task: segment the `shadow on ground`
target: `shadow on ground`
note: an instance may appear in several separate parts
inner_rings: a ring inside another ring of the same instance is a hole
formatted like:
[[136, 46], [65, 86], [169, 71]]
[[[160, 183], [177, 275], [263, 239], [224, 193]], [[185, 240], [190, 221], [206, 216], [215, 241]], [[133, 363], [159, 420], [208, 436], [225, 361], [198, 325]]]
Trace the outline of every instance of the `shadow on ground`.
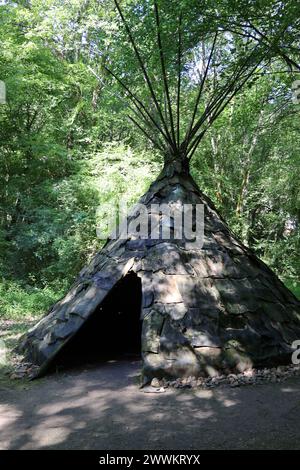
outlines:
[[162, 394], [146, 394], [139, 391], [137, 384], [140, 365], [138, 360], [106, 361], [108, 362], [86, 369], [72, 370], [65, 373], [54, 374], [32, 384], [28, 390], [0, 388], [0, 449], [206, 449], [295, 449], [300, 447], [300, 382], [295, 378], [281, 384], [271, 384], [243, 387], [238, 389], [220, 388], [212, 390], [182, 391], [169, 390]]

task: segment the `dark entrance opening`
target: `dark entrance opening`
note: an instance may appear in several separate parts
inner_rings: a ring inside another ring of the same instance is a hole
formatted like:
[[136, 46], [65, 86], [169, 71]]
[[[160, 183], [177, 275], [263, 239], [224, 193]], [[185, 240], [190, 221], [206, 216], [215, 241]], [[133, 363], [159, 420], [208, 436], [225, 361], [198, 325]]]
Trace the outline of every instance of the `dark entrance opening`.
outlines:
[[94, 365], [100, 362], [113, 359], [132, 358], [140, 358], [141, 350], [141, 322], [140, 318], [142, 294], [140, 278], [134, 273], [129, 273], [115, 285], [101, 304], [91, 315], [74, 336], [61, 350], [57, 355], [53, 362], [51, 369], [53, 371], [73, 367]]

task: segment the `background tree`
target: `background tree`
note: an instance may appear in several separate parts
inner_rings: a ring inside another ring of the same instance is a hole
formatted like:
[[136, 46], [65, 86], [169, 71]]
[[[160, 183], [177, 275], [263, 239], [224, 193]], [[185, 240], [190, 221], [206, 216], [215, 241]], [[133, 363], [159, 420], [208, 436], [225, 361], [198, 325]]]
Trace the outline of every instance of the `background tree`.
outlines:
[[[120, 87], [106, 69], [110, 69], [133, 88], [152, 110], [145, 87], [140, 85], [140, 75], [132, 49], [111, 0], [100, 2], [77, 0], [58, 2], [35, 0], [28, 2], [8, 2], [0, 6], [0, 36], [2, 47], [0, 59], [0, 79], [6, 82], [8, 98], [6, 105], [0, 105], [0, 180], [0, 237], [1, 313], [43, 311], [69, 284], [80, 267], [101, 245], [95, 234], [95, 208], [121, 191], [133, 198], [143, 191], [157, 173], [162, 160], [142, 134], [137, 135], [132, 123], [125, 118], [129, 111]], [[211, 93], [216, 93], [226, 82], [238, 60], [242, 61], [245, 48], [255, 48], [259, 40], [268, 51], [263, 66], [253, 76], [248, 88], [241, 89], [204, 137], [192, 160], [192, 172], [200, 187], [209, 194], [238, 234], [292, 284], [300, 277], [297, 256], [299, 248], [299, 126], [298, 121], [299, 106], [291, 102], [291, 83], [297, 78], [299, 27], [294, 2], [269, 2], [182, 1], [160, 1], [162, 36], [165, 46], [165, 65], [171, 89], [176, 91], [178, 73], [178, 39], [179, 11], [182, 11], [181, 78], [181, 133], [187, 128], [212, 46], [217, 26], [220, 30], [205, 94], [199, 103], [199, 113], [203, 110]], [[146, 1], [126, 1], [121, 4], [138, 45], [154, 80], [160, 76], [160, 65], [153, 22], [146, 13], [151, 5]], [[147, 178], [143, 174], [144, 161], [141, 152], [147, 152], [149, 164]], [[156, 81], [156, 93], [164, 103], [163, 83]], [[175, 108], [176, 98], [172, 96]]]

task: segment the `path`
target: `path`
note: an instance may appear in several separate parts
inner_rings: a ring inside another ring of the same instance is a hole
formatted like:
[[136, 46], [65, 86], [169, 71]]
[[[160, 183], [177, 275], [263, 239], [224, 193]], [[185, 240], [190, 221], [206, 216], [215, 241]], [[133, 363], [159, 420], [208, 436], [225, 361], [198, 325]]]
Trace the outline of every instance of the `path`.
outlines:
[[295, 377], [282, 384], [269, 384], [236, 388], [218, 388], [213, 390], [183, 391], [170, 390], [162, 394], [147, 394], [140, 392], [136, 384], [139, 368], [138, 361], [119, 361], [92, 368], [73, 371], [63, 374], [56, 374], [35, 382], [26, 390], [0, 389], [0, 449], [191, 449], [300, 449], [300, 380]]

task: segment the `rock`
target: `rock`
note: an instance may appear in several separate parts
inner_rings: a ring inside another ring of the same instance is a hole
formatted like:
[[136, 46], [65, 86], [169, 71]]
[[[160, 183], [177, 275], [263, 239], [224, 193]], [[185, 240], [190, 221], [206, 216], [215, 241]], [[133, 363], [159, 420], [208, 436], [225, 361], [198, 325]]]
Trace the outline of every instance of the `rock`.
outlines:
[[163, 377], [160, 381], [161, 386], [164, 386], [162, 387], [167, 388], [169, 386], [168, 381], [164, 378]]
[[28, 365], [19, 365], [18, 367], [17, 365], [16, 372], [18, 374], [22, 374], [26, 373], [29, 367]]
[[157, 378], [153, 378], [151, 382], [151, 386], [156, 388], [159, 387], [161, 386], [159, 385], [161, 385], [159, 380]]
[[27, 373], [26, 371], [22, 372], [16, 371], [10, 375], [10, 378], [14, 380], [17, 379], [21, 379], [25, 377], [26, 377]]
[[255, 383], [255, 379], [252, 377], [245, 377], [244, 380], [245, 384], [250, 384], [248, 385]]
[[197, 386], [197, 380], [198, 379], [194, 378], [193, 379], [191, 382], [191, 387], [194, 388]]
[[10, 379], [15, 380], [21, 378], [17, 373], [13, 373], [10, 375]]
[[276, 368], [265, 368], [261, 370], [252, 369], [238, 374], [228, 373], [227, 375], [223, 375], [211, 377], [192, 377], [192, 376], [174, 381], [168, 382], [168, 385], [175, 388], [192, 388], [211, 389], [220, 386], [228, 385], [234, 388], [239, 386], [254, 385], [261, 385], [265, 383], [283, 383], [288, 377], [292, 377], [296, 375], [300, 375], [300, 368], [295, 366], [280, 366], [280, 376], [278, 373]]

